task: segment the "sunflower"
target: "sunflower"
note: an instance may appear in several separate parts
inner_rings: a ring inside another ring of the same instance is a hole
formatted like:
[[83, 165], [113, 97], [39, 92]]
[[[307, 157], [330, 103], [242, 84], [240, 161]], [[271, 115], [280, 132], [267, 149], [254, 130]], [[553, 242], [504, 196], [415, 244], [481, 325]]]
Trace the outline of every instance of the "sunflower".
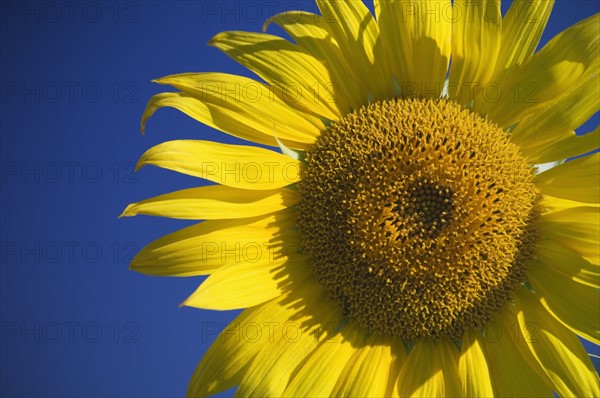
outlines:
[[599, 14], [577, 23], [535, 51], [551, 11], [553, 0], [515, 0], [504, 17], [498, 0], [374, 1], [374, 16], [361, 1], [316, 0], [320, 13], [288, 12], [268, 18], [263, 30], [276, 23], [295, 41], [264, 33], [230, 31], [217, 34], [209, 43], [258, 75], [262, 81], [221, 73], [185, 73], [155, 80], [180, 90], [156, 95], [149, 100], [141, 125], [159, 108], [172, 107], [208, 126], [259, 145], [235, 145], [199, 140], [175, 140], [156, 145], [143, 154], [137, 166], [153, 165], [207, 180], [217, 184], [182, 190], [128, 205], [123, 216], [142, 214], [203, 221], [153, 241], [136, 255], [131, 268], [150, 275], [183, 276], [210, 275], [183, 305], [214, 310], [245, 309], [220, 333], [194, 372], [187, 392], [191, 397], [211, 395], [236, 386], [238, 396], [510, 396], [599, 396], [599, 378], [579, 337], [599, 344], [599, 129], [583, 135], [573, 132], [599, 110]]

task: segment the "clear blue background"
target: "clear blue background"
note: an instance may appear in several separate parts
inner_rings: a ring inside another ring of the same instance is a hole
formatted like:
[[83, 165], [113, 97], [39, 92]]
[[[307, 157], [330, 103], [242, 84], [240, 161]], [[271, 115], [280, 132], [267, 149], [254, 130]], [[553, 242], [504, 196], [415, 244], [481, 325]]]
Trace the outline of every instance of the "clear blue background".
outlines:
[[[132, 175], [134, 161], [148, 148], [167, 139], [203, 138], [234, 142], [231, 138], [203, 126], [173, 110], [162, 110], [150, 121], [145, 138], [139, 134], [139, 118], [149, 97], [162, 89], [149, 81], [153, 78], [180, 72], [215, 71], [252, 75], [205, 42], [221, 30], [260, 30], [266, 17], [290, 9], [316, 10], [310, 1], [283, 2], [101, 1], [79, 2], [1, 1], [0, 99], [1, 155], [0, 233], [1, 319], [0, 395], [10, 397], [84, 397], [167, 397], [183, 395], [191, 373], [214, 337], [206, 328], [220, 328], [235, 316], [235, 312], [220, 313], [177, 307], [195, 288], [203, 278], [153, 278], [128, 271], [128, 259], [145, 244], [189, 222], [146, 217], [116, 219], [128, 202], [203, 183], [197, 180], [152, 167]], [[574, 23], [599, 11], [597, 1], [561, 1], [556, 6], [541, 43]], [[597, 118], [581, 130], [588, 131], [597, 125]], [[268, 32], [281, 32], [273, 27]]]

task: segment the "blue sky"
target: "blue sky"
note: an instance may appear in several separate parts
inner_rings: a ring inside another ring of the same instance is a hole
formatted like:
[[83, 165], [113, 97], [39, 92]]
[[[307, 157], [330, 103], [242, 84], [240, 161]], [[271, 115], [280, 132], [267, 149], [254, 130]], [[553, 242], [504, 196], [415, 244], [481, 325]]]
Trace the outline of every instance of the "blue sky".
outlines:
[[[236, 312], [213, 312], [177, 307], [204, 278], [153, 278], [128, 271], [128, 262], [136, 251], [152, 240], [191, 223], [183, 221], [144, 217], [116, 219], [129, 202], [203, 183], [197, 179], [150, 167], [133, 175], [133, 166], [140, 155], [151, 146], [170, 139], [203, 139], [236, 142], [231, 138], [201, 125], [174, 110], [161, 110], [150, 121], [144, 138], [139, 133], [139, 119], [149, 97], [163, 90], [150, 79], [180, 72], [219, 71], [253, 76], [246, 70], [206, 43], [213, 35], [224, 30], [260, 31], [263, 21], [272, 14], [298, 8], [314, 10], [312, 2], [228, 1], [109, 1], [58, 2], [0, 1], [0, 170], [0, 284], [1, 288], [0, 395], [10, 397], [162, 397], [183, 395], [191, 373], [214, 337], [213, 332], [235, 317]], [[574, 23], [599, 11], [598, 1], [558, 1], [541, 43]], [[598, 124], [597, 117], [581, 129], [588, 132]]]

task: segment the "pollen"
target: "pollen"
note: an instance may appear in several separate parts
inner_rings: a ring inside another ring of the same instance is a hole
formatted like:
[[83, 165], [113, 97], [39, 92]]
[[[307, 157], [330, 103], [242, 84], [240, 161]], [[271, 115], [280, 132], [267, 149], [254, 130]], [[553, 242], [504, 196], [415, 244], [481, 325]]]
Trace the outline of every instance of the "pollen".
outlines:
[[301, 231], [303, 252], [310, 257], [314, 274], [346, 316], [371, 332], [413, 340], [426, 336], [434, 338], [459, 338], [467, 328], [483, 326], [511, 298], [514, 287], [524, 282], [527, 265], [534, 257], [537, 238], [537, 221], [540, 195], [534, 183], [534, 169], [509, 140], [506, 132], [484, 118], [451, 101], [416, 99], [393, 99], [373, 103], [349, 114], [328, 128], [307, 155], [300, 190], [298, 227]]

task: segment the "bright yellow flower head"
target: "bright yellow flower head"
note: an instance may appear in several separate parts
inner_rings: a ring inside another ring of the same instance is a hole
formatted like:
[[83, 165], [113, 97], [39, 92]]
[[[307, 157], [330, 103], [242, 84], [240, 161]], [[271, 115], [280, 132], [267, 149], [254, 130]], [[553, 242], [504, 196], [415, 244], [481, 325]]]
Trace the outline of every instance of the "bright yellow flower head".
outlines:
[[135, 257], [131, 268], [147, 274], [179, 276], [210, 275], [183, 305], [216, 310], [247, 308], [215, 341], [195, 371], [188, 390], [190, 397], [210, 395], [238, 385], [238, 396], [346, 397], [435, 396], [599, 396], [599, 378], [578, 337], [600, 343], [599, 164], [599, 129], [579, 137], [574, 131], [599, 110], [600, 18], [597, 14], [567, 29], [534, 54], [554, 3], [548, 0], [515, 0], [503, 18], [499, 0], [375, 0], [375, 15], [360, 1], [316, 0], [322, 15], [297, 11], [274, 16], [264, 25], [278, 24], [296, 43], [269, 34], [231, 31], [218, 34], [209, 42], [267, 82], [221, 73], [189, 73], [157, 79], [180, 90], [153, 96], [148, 105], [141, 125], [160, 107], [173, 107], [210, 127], [271, 148], [194, 140], [164, 142], [145, 152], [137, 166], [154, 165], [217, 183], [172, 193], [128, 205], [123, 216], [143, 214], [204, 221], [151, 242]]

